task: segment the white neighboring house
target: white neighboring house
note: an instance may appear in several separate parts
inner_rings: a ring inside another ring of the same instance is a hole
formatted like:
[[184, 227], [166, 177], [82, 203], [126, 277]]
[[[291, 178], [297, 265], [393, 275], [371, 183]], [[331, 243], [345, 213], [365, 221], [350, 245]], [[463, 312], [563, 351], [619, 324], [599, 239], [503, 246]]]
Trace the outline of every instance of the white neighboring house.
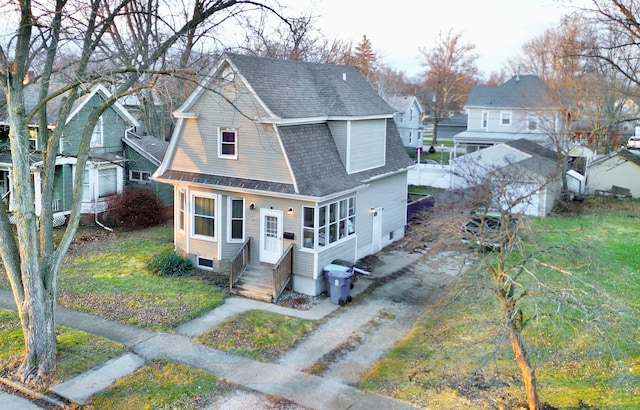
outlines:
[[589, 164], [586, 183], [591, 195], [597, 191], [610, 191], [613, 186], [628, 189], [633, 198], [640, 198], [640, 156], [626, 149], [622, 149], [600, 157], [594, 160]]
[[560, 170], [558, 166], [555, 152], [527, 139], [521, 139], [500, 144], [452, 160], [453, 188], [460, 189], [479, 187], [491, 195], [492, 205], [498, 206], [513, 213], [544, 217], [550, 213], [561, 193], [562, 183]]

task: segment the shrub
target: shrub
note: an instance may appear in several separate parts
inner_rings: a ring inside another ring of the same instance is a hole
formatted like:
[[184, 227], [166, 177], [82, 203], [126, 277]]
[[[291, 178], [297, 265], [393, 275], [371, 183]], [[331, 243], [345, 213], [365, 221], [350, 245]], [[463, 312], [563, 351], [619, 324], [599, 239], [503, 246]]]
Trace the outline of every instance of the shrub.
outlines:
[[188, 259], [181, 256], [172, 251], [154, 255], [151, 261], [149, 262], [148, 267], [152, 272], [162, 276], [183, 276], [191, 274], [194, 269], [193, 263]]
[[106, 213], [106, 222], [112, 226], [117, 226], [132, 230], [150, 227], [164, 223], [167, 219], [162, 202], [156, 193], [149, 189], [143, 188], [127, 188], [120, 194], [115, 196], [109, 201]]

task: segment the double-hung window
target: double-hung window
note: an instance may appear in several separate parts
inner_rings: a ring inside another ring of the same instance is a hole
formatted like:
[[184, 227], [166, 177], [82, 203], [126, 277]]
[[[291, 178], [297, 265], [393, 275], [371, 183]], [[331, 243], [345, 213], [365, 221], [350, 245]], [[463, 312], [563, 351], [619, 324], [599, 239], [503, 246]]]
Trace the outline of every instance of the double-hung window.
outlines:
[[303, 207], [303, 247], [310, 249], [319, 249], [340, 241], [354, 234], [355, 232], [355, 196], [314, 208], [310, 207]]
[[529, 115], [528, 122], [528, 130], [537, 130], [538, 128], [538, 117], [535, 115]]
[[228, 198], [228, 242], [242, 242], [244, 239], [244, 200], [236, 198]]
[[219, 131], [219, 157], [224, 158], [237, 159], [238, 150], [238, 136], [237, 129], [221, 128]]
[[90, 147], [93, 148], [97, 147], [101, 147], [104, 145], [103, 136], [103, 118], [104, 117], [100, 116], [93, 130], [90, 143]]
[[185, 225], [186, 203], [186, 193], [184, 189], [180, 189], [178, 192], [178, 205], [177, 203], [178, 209], [178, 230], [184, 233], [185, 229]]
[[482, 112], [481, 128], [485, 130], [489, 129], [488, 128], [488, 113], [489, 112], [486, 111]]
[[504, 126], [507, 126], [511, 125], [511, 119], [512, 117], [511, 112], [501, 112], [500, 115], [500, 124]]
[[193, 221], [193, 235], [199, 237], [214, 240], [216, 239], [215, 233], [216, 211], [216, 197], [213, 195], [207, 195], [203, 193], [194, 193], [192, 197]]

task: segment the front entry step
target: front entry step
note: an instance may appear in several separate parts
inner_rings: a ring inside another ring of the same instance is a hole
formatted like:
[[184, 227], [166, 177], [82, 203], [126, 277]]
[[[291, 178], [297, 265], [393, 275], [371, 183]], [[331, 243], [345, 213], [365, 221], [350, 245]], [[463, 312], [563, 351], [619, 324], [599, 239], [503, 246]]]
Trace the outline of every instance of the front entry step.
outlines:
[[259, 300], [267, 302], [273, 302], [272, 270], [261, 266], [248, 266], [232, 289], [232, 292], [247, 298]]

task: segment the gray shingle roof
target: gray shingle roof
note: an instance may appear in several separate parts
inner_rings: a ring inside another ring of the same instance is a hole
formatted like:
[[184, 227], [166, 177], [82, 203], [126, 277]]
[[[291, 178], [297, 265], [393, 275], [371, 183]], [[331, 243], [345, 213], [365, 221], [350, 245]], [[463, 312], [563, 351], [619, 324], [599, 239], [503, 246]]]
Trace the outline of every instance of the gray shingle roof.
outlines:
[[161, 179], [193, 183], [202, 185], [215, 186], [221, 188], [227, 187], [271, 192], [278, 193], [295, 194], [295, 190], [293, 184], [288, 184], [265, 181], [242, 178], [229, 177], [183, 171], [169, 170], [157, 178]]
[[[388, 96], [384, 97], [385, 101], [393, 108], [398, 112], [404, 113], [410, 108], [412, 104], [417, 98], [413, 96], [405, 96], [401, 95], [399, 96]], [[419, 103], [418, 106], [419, 108]]]
[[139, 136], [128, 133], [124, 139], [123, 137], [123, 142], [139, 153], [143, 155], [155, 165], [159, 165], [163, 158], [166, 150], [170, 142], [165, 141], [153, 136]]
[[557, 160], [558, 156], [556, 151], [530, 140], [525, 138], [521, 138], [516, 140], [505, 142], [505, 144], [533, 156], [537, 156], [546, 158], [554, 160]]
[[377, 94], [366, 80], [360, 75], [354, 66], [325, 64], [234, 54], [229, 53], [226, 57], [249, 83], [263, 102], [280, 118], [297, 118], [351, 116], [392, 115], [395, 111]]
[[551, 89], [537, 75], [518, 75], [513, 77], [505, 83], [498, 86], [474, 86], [471, 90], [466, 105], [471, 107], [520, 108], [551, 108], [559, 106], [558, 102], [554, 100]]

